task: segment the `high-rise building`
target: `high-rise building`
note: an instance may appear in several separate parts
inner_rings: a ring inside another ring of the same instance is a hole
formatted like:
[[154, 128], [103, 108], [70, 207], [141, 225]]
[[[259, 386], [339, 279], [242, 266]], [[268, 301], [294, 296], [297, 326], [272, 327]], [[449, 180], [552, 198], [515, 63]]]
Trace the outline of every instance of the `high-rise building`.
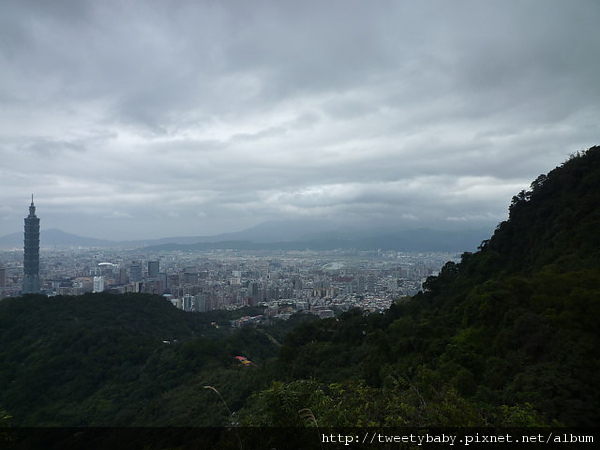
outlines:
[[155, 260], [156, 261], [148, 261], [148, 277], [153, 278], [154, 278], [158, 277], [159, 271], [159, 261]]
[[29, 216], [24, 219], [24, 274], [22, 292], [23, 294], [30, 293], [38, 293], [40, 290], [39, 269], [40, 220], [35, 214], [36, 209], [33, 200], [33, 193], [32, 200], [29, 209]]
[[206, 298], [205, 294], [199, 294], [195, 296], [194, 309], [195, 311], [200, 312], [206, 312]]
[[118, 284], [123, 285], [127, 283], [127, 271], [125, 267], [120, 267], [118, 276], [117, 281]]
[[183, 305], [182, 309], [185, 311], [189, 311], [188, 312], [193, 310], [194, 300], [194, 296], [187, 294], [183, 296]]
[[142, 264], [136, 261], [133, 261], [129, 267], [129, 274], [130, 282], [138, 282], [142, 281]]
[[6, 287], [6, 268], [0, 265], [0, 288], [2, 288]]
[[93, 292], [96, 293], [103, 292], [105, 288], [104, 277], [102, 276], [94, 276], [93, 281]]

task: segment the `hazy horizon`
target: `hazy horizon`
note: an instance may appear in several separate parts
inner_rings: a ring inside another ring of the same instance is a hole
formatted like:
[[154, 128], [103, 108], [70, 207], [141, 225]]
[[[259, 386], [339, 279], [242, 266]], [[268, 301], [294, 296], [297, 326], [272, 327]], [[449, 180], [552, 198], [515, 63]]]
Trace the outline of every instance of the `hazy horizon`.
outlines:
[[173, 4], [152, 0], [146, 2], [6, 0], [0, 18], [0, 237], [22, 230], [32, 192], [43, 227], [108, 240], [154, 239], [175, 236], [207, 236], [239, 231], [272, 220], [330, 220], [349, 225], [384, 224], [407, 228], [489, 228], [506, 219], [511, 197], [580, 150], [596, 145], [600, 134], [600, 64], [598, 57], [600, 3], [590, 0], [571, 2], [552, 0], [481, 2], [474, 0], [413, 2], [389, 0], [373, 3], [356, 0], [224, 2], [184, 0]]
[[[452, 232], [480, 232], [489, 230], [490, 236], [494, 233], [492, 226], [435, 228], [425, 226], [419, 227], [396, 227], [392, 226], [370, 227], [345, 227], [334, 222], [326, 223], [322, 222], [318, 223], [312, 228], [302, 229], [305, 224], [300, 222], [295, 229], [288, 229], [291, 223], [283, 221], [269, 221], [254, 226], [228, 232], [203, 235], [167, 235], [150, 238], [128, 239], [106, 239], [91, 235], [84, 230], [73, 233], [57, 228], [47, 228], [40, 224], [40, 245], [44, 248], [44, 234], [48, 232], [58, 235], [65, 234], [71, 236], [94, 240], [109, 241], [116, 243], [162, 241], [173, 239], [206, 238], [208, 242], [222, 242], [213, 239], [223, 237], [223, 241], [230, 240], [246, 240], [259, 242], [270, 241], [293, 241], [300, 240], [306, 236], [313, 240], [315, 234], [332, 232], [351, 233], [363, 233], [371, 230], [375, 232], [381, 231], [401, 233], [422, 230], [430, 230], [437, 233]], [[16, 237], [20, 249], [23, 230], [0, 235], [0, 239]], [[286, 236], [292, 236], [289, 240]], [[270, 231], [274, 234], [269, 235]]]

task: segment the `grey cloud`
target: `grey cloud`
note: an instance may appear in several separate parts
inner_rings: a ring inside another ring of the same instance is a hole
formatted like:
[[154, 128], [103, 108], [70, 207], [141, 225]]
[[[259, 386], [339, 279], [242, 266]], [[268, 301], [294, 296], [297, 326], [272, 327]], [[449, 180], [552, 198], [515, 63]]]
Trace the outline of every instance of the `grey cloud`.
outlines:
[[[368, 222], [370, 218], [412, 225], [439, 222], [470, 224], [502, 218], [512, 195], [577, 151], [598, 143], [600, 104], [600, 65], [595, 57], [600, 32], [594, 21], [600, 11], [597, 2], [511, 1], [491, 5], [475, 1], [444, 2], [282, 1], [183, 1], [171, 6], [159, 1], [123, 2], [115, 1], [7, 2], [0, 19], [0, 140], [3, 215], [20, 210], [31, 191], [40, 192], [40, 214], [56, 227], [98, 235], [143, 228], [148, 235], [196, 234], [237, 229], [276, 217], [315, 217]], [[69, 213], [78, 217], [71, 224], [60, 220]], [[3, 219], [0, 234], [14, 232]]]

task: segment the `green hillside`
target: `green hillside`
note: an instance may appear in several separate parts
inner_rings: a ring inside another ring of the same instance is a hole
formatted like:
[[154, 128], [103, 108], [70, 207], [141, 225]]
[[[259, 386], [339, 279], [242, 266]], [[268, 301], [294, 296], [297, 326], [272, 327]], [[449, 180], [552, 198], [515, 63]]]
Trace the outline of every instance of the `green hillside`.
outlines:
[[235, 313], [223, 311], [201, 314], [190, 314], [177, 309], [162, 297], [144, 294], [113, 295], [109, 294], [90, 294], [76, 297], [47, 297], [33, 295], [0, 301], [0, 385], [0, 404], [12, 418], [7, 423], [15, 426], [218, 426], [230, 417], [218, 396], [206, 389], [205, 385], [219, 384], [222, 393], [232, 405], [238, 408], [250, 389], [260, 388], [261, 382], [254, 367], [242, 367], [233, 356], [242, 354], [259, 364], [276, 354], [276, 347], [264, 334], [252, 329], [243, 329], [233, 334], [229, 326], [229, 319], [259, 312], [241, 309]]
[[478, 252], [463, 254], [460, 264], [448, 262], [438, 276], [427, 279], [425, 290], [409, 300], [399, 301], [384, 315], [365, 315], [356, 310], [337, 319], [325, 320], [301, 326], [288, 336], [278, 360], [282, 377], [269, 388], [253, 398], [246, 410], [248, 424], [292, 424], [300, 420], [303, 412], [322, 425], [426, 426], [545, 425], [594, 426], [600, 418], [600, 394], [596, 386], [600, 367], [600, 332], [596, 322], [600, 310], [600, 147], [570, 157], [562, 166], [536, 179], [528, 190], [512, 198], [509, 219], [498, 226], [493, 236], [482, 244]]

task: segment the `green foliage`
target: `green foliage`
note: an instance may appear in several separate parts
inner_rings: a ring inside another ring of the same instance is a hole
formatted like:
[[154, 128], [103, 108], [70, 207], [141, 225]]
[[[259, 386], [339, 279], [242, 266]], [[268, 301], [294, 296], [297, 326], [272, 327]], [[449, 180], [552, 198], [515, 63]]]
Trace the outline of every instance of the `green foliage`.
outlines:
[[600, 147], [593, 147], [587, 151], [574, 156], [558, 168], [545, 175], [541, 175], [532, 183], [530, 191], [523, 191], [513, 198], [509, 220], [499, 226], [486, 249], [498, 252], [505, 260], [506, 268], [531, 274], [547, 265], [555, 265], [562, 270], [574, 270], [580, 267], [589, 267], [600, 268], [600, 239], [596, 231], [600, 225], [600, 211], [597, 206], [600, 202]]
[[[31, 296], [3, 300], [0, 304], [0, 383], [7, 388], [0, 391], [0, 401], [13, 415], [12, 423], [19, 426], [131, 426], [222, 425], [227, 419], [222, 410], [200, 387], [211, 382], [223, 385], [223, 391], [231, 403], [239, 407], [252, 391], [265, 385], [254, 369], [276, 353], [278, 347], [257, 330], [245, 329], [234, 332], [227, 325], [236, 313], [223, 311], [206, 314], [191, 314], [178, 310], [161, 297], [146, 294], [132, 295], [93, 294], [77, 297], [55, 297]], [[255, 367], [243, 367], [233, 357], [241, 353], [256, 363]], [[244, 316], [249, 311], [241, 310], [237, 313]], [[212, 322], [222, 323], [218, 329]]]
[[[410, 300], [397, 304], [384, 316], [364, 316], [356, 311], [339, 318], [301, 326], [288, 335], [280, 354], [279, 379], [291, 384], [278, 387], [281, 395], [299, 379], [311, 379], [320, 393], [319, 403], [306, 396], [292, 408], [308, 408], [320, 424], [339, 425], [398, 425], [403, 426], [466, 425], [535, 426], [553, 424], [593, 427], [600, 418], [600, 394], [596, 389], [600, 363], [600, 334], [595, 322], [600, 312], [600, 203], [600, 148], [596, 147], [574, 156], [560, 167], [535, 179], [530, 190], [521, 192], [512, 199], [509, 219], [499, 225], [491, 239], [484, 241], [476, 253], [464, 253], [459, 264], [447, 263], [438, 276], [426, 279], [423, 291]], [[283, 411], [263, 422], [276, 421], [295, 411]], [[260, 413], [262, 397], [260, 393], [252, 407]]]
[[287, 383], [275, 382], [271, 387], [252, 398], [250, 407], [244, 410], [243, 423], [252, 426], [437, 426], [470, 426], [483, 425], [485, 421], [483, 413], [477, 406], [462, 398], [450, 387], [438, 384], [435, 373], [421, 366], [415, 379], [395, 379], [392, 387], [388, 389], [380, 389], [369, 386], [362, 382], [335, 383], [324, 385], [312, 380], [298, 380]]
[[498, 422], [499, 426], [528, 427], [543, 427], [548, 425], [547, 419], [546, 419], [537, 411], [534, 408], [530, 403], [523, 403], [525, 404], [512, 406], [502, 405], [500, 409], [500, 419]]

